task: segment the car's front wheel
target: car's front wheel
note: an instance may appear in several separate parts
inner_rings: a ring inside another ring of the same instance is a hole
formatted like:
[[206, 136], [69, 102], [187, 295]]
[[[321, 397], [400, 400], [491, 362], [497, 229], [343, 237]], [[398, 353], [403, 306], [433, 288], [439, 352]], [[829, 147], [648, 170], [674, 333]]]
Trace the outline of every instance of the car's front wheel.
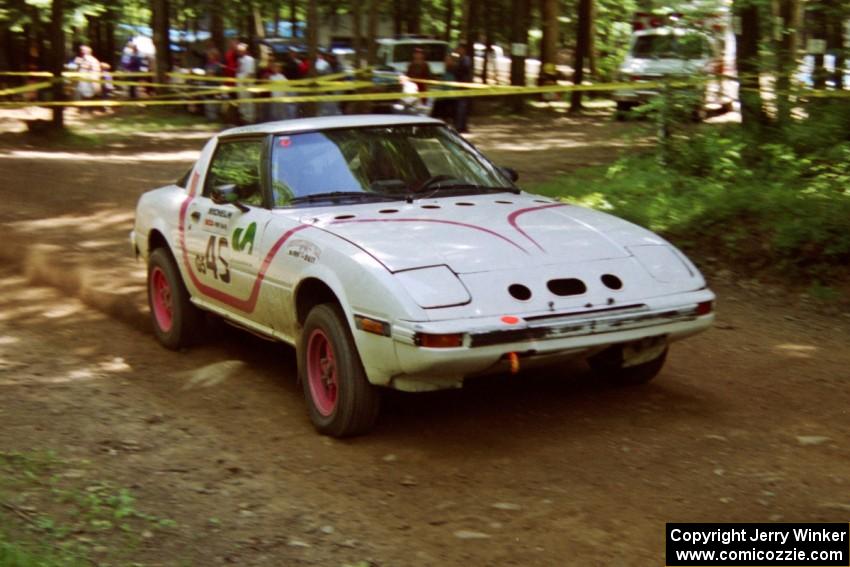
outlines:
[[665, 363], [668, 349], [664, 348], [659, 355], [652, 359], [638, 364], [626, 365], [623, 354], [623, 347], [617, 346], [609, 349], [587, 360], [594, 373], [616, 385], [629, 386], [643, 384], [650, 381], [658, 375]]
[[368, 381], [349, 327], [340, 306], [332, 304], [322, 304], [313, 308], [307, 316], [297, 351], [299, 377], [303, 387], [310, 417], [316, 429], [321, 433], [335, 437], [345, 437], [366, 433], [373, 427], [378, 415], [380, 404], [380, 392]]
[[148, 265], [148, 300], [155, 337], [167, 348], [175, 350], [189, 345], [197, 339], [202, 327], [203, 313], [191, 303], [189, 295], [172, 256], [166, 248], [157, 248], [151, 253]]

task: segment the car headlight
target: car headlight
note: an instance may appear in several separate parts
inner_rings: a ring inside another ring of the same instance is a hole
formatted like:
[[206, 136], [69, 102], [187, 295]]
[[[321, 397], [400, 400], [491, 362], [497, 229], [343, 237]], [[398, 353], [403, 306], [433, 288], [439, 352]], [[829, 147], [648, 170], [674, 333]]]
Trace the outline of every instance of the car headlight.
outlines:
[[696, 275], [691, 269], [675, 251], [672, 247], [665, 245], [642, 245], [627, 247], [629, 251], [650, 274], [655, 279], [660, 282], [668, 283], [680, 280], [692, 279]]
[[433, 266], [424, 268], [419, 268], [402, 271], [394, 274], [397, 279], [404, 287], [418, 305], [423, 308], [434, 308], [461, 305], [469, 302], [471, 297], [467, 289], [455, 274], [447, 266]]

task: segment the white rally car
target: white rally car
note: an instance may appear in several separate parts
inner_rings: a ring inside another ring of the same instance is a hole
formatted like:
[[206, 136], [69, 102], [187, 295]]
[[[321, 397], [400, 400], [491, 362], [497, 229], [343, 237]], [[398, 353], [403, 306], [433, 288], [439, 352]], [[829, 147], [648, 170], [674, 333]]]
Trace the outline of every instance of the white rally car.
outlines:
[[168, 348], [181, 348], [201, 336], [207, 311], [250, 331], [297, 346], [298, 373], [313, 423], [321, 433], [342, 437], [368, 431], [377, 417], [381, 387], [420, 391], [461, 386], [466, 377], [583, 357], [604, 375], [625, 384], [648, 381], [662, 368], [669, 343], [707, 329], [713, 320], [713, 296], [697, 269], [680, 251], [653, 233], [609, 215], [519, 191], [514, 171], [497, 167], [444, 123], [424, 117], [371, 115], [292, 120], [231, 129], [210, 139], [193, 168], [177, 183], [145, 193], [138, 204], [132, 243], [136, 255], [147, 261], [149, 301], [155, 335]]

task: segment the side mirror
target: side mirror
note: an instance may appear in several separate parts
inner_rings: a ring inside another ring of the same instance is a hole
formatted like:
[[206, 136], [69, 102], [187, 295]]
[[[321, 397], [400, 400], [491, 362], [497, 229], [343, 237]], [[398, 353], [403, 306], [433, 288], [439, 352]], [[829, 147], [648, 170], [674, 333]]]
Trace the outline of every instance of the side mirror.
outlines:
[[512, 182], [516, 182], [519, 178], [519, 174], [515, 169], [508, 167], [499, 167], [500, 172]]
[[235, 184], [216, 185], [211, 191], [210, 197], [213, 202], [218, 205], [233, 205], [240, 209], [242, 212], [246, 212], [250, 209], [239, 201], [239, 195], [237, 187]]

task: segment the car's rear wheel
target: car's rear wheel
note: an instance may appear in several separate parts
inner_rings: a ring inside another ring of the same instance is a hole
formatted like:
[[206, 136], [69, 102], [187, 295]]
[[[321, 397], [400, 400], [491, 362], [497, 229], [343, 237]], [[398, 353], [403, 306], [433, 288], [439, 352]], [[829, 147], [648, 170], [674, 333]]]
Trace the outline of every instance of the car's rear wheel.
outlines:
[[203, 316], [202, 312], [190, 302], [189, 294], [185, 286], [172, 256], [166, 248], [157, 248], [151, 253], [148, 265], [148, 300], [155, 336], [165, 347], [175, 350], [189, 345], [198, 338], [201, 331]]
[[646, 362], [627, 366], [623, 356], [622, 346], [614, 346], [599, 354], [588, 359], [589, 364], [594, 373], [616, 385], [625, 386], [632, 386], [647, 383], [657, 376], [665, 364], [668, 350], [666, 346], [658, 356]]
[[336, 437], [345, 437], [366, 433], [373, 427], [378, 415], [380, 404], [380, 392], [368, 381], [349, 327], [340, 308], [333, 304], [322, 304], [313, 308], [308, 315], [303, 329], [297, 354], [299, 377], [302, 383], [310, 417], [316, 429], [321, 433]]

